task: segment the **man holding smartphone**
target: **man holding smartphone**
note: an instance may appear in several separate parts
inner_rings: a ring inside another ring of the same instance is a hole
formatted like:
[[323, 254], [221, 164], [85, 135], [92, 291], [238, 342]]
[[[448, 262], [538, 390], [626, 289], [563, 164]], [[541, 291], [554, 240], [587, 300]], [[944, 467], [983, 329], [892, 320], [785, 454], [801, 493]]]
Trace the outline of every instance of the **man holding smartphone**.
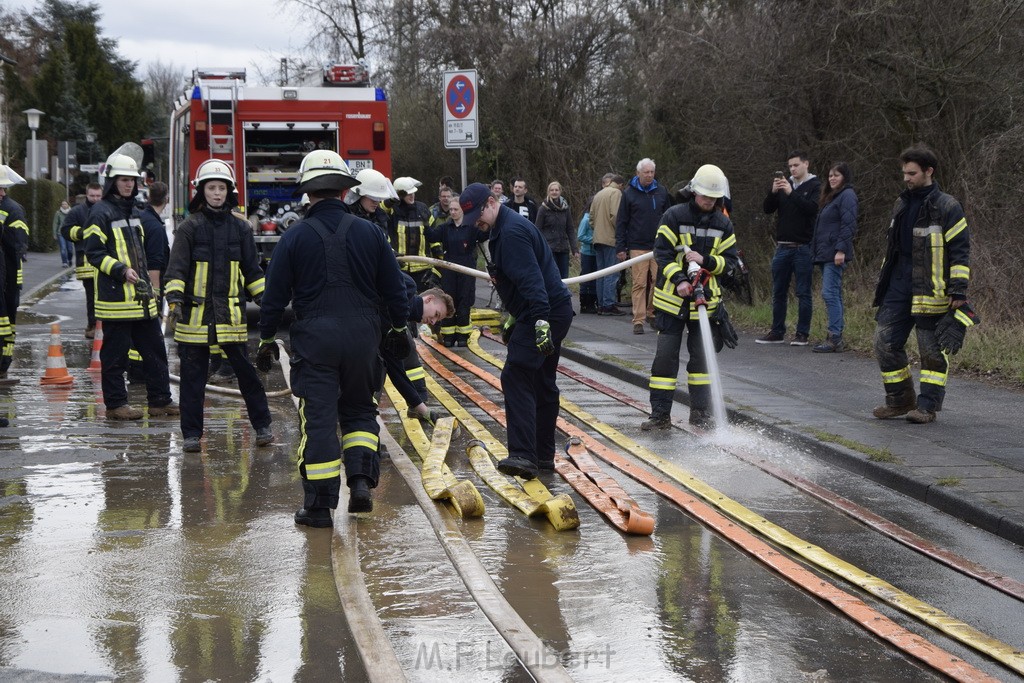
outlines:
[[776, 171], [770, 191], [764, 201], [764, 210], [766, 214], [778, 213], [776, 233], [777, 248], [772, 263], [772, 290], [773, 318], [772, 327], [768, 334], [755, 340], [758, 344], [783, 344], [785, 340], [787, 307], [790, 282], [795, 278], [795, 289], [798, 302], [798, 316], [795, 335], [789, 343], [793, 346], [807, 346], [812, 314], [812, 260], [810, 250], [821, 187], [821, 181], [809, 171], [809, 159], [804, 151], [793, 151], [787, 161], [790, 176], [787, 180], [783, 171]]

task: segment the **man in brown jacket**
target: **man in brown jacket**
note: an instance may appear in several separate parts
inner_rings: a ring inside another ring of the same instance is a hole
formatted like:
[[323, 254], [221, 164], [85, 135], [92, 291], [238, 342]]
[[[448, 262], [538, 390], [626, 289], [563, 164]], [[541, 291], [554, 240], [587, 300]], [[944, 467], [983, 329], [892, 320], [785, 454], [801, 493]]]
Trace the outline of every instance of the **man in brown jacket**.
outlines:
[[[594, 196], [590, 211], [590, 220], [593, 227], [593, 246], [595, 253], [597, 271], [617, 264], [616, 251], [615, 224], [622, 197], [623, 177], [615, 173], [607, 173], [602, 179], [603, 188]], [[626, 315], [625, 311], [620, 311], [616, 305], [616, 287], [619, 277], [619, 272], [600, 278], [597, 282], [597, 302], [599, 315]]]

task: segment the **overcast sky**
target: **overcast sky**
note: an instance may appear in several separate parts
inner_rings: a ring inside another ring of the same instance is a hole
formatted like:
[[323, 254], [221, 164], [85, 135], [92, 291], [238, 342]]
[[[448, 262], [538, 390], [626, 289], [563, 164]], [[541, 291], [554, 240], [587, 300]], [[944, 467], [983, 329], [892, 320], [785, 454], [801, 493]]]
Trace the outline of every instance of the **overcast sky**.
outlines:
[[[276, 76], [278, 59], [289, 51], [295, 51], [306, 42], [297, 11], [282, 0], [91, 0], [100, 7], [102, 35], [117, 39], [120, 55], [139, 63], [139, 76], [144, 75], [147, 62], [173, 63], [189, 74], [195, 66], [246, 67], [252, 81], [255, 75], [254, 64]], [[5, 5], [31, 10], [41, 4], [32, 0], [0, 0]]]

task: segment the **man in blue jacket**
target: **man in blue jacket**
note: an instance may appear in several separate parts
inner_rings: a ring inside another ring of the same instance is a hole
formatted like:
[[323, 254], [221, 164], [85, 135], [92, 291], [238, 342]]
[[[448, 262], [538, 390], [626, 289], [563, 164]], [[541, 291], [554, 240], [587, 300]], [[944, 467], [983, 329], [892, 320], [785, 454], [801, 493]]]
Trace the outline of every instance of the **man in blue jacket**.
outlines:
[[510, 315], [502, 330], [508, 350], [501, 378], [505, 399], [509, 456], [498, 463], [498, 469], [508, 475], [535, 478], [539, 469], [554, 470], [555, 427], [559, 409], [559, 393], [555, 380], [561, 343], [567, 334], [573, 317], [571, 295], [561, 280], [550, 249], [538, 230], [523, 216], [503, 205], [486, 185], [474, 182], [459, 195], [465, 225], [475, 225], [489, 235], [489, 247], [492, 259], [488, 267], [496, 288]]
[[[653, 159], [643, 158], [637, 165], [636, 174], [623, 192], [616, 220], [616, 243], [617, 259], [621, 261], [652, 252], [656, 236], [663, 215], [670, 205], [667, 189], [659, 185], [655, 177], [656, 168]], [[652, 259], [631, 266], [632, 292], [633, 334], [643, 334], [645, 320], [653, 325], [654, 316], [653, 297], [658, 271], [656, 262]]]

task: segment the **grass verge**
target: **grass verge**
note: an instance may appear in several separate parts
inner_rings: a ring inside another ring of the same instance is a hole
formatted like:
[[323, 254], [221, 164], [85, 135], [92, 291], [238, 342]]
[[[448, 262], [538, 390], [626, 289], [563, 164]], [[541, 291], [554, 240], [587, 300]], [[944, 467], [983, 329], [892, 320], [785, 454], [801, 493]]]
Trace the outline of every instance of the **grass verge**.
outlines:
[[803, 430], [810, 434], [820, 441], [826, 443], [834, 443], [863, 454], [867, 455], [869, 460], [873, 462], [879, 462], [895, 464], [901, 464], [902, 460], [891, 452], [889, 449], [878, 449], [846, 438], [839, 435], [812, 428]]

